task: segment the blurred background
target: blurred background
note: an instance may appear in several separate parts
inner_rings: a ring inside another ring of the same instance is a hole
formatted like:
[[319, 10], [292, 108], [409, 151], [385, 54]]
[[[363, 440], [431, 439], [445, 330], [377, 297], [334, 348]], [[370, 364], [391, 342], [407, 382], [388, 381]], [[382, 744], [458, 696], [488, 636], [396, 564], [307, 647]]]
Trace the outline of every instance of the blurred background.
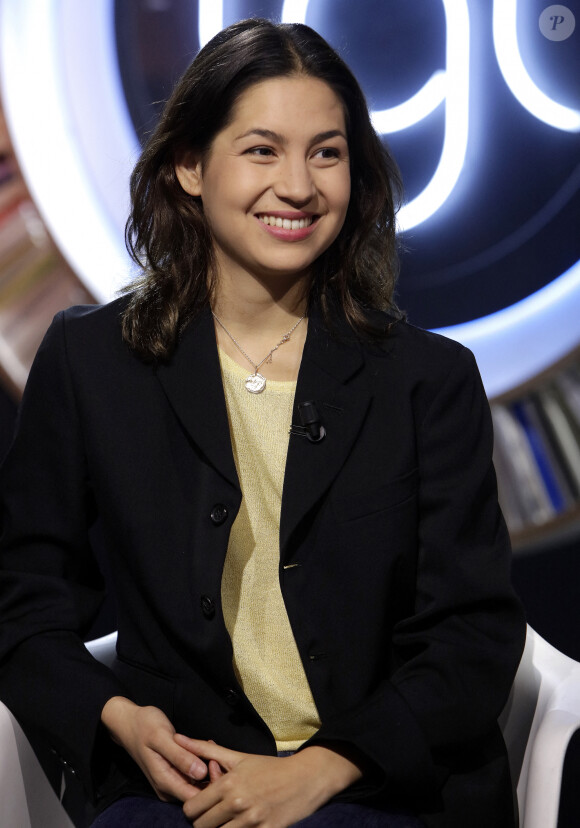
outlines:
[[[402, 266], [398, 298], [412, 322], [458, 339], [474, 351], [493, 410], [500, 496], [514, 545], [513, 581], [526, 607], [530, 624], [559, 649], [580, 661], [580, 79], [580, 0], [555, 5], [539, 0], [152, 0], [0, 0], [0, 455], [10, 444], [18, 403], [34, 353], [55, 311], [72, 304], [109, 301], [133, 276], [123, 239], [130, 171], [174, 83], [202, 45], [222, 27], [244, 17], [257, 16], [312, 25], [341, 53], [362, 83], [377, 127], [399, 162], [405, 184], [405, 202], [399, 214]], [[107, 606], [93, 632], [97, 635], [114, 627], [112, 609]]]

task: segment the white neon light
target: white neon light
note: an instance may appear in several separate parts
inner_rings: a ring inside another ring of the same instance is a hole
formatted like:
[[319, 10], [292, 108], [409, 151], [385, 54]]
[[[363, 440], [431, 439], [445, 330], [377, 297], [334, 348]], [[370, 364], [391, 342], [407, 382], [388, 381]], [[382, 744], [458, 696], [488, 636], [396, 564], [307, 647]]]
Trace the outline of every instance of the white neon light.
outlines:
[[446, 86], [446, 72], [439, 70], [433, 74], [421, 89], [413, 96], [399, 105], [382, 110], [373, 111], [371, 115], [373, 125], [376, 131], [382, 134], [391, 134], [405, 129], [418, 123], [434, 111], [445, 100]]
[[475, 353], [488, 396], [496, 396], [526, 381], [551, 365], [580, 344], [580, 260], [567, 271], [544, 287], [517, 303], [490, 315], [464, 323], [439, 329], [438, 332], [463, 343]]
[[200, 49], [224, 27], [223, 20], [223, 0], [199, 0], [198, 5], [198, 34]]
[[517, 33], [517, 0], [494, 0], [493, 11], [493, 34], [494, 46], [498, 63], [506, 83], [519, 103], [540, 121], [564, 131], [575, 132], [580, 131], [580, 112], [554, 101], [539, 88], [532, 79], [526, 69], [519, 48]]
[[281, 19], [281, 23], [305, 23], [305, 22], [309, 0], [286, 0], [283, 4]]
[[[199, 0], [198, 11], [198, 35], [201, 48], [224, 27], [223, 11], [223, 0]], [[282, 10], [281, 23], [305, 22], [309, 0], [285, 0]]]
[[58, 29], [61, 57], [56, 63], [62, 84], [65, 103], [74, 121], [75, 136], [87, 173], [91, 175], [95, 191], [103, 207], [103, 214], [112, 217], [115, 227], [123, 227], [129, 210], [128, 176], [140, 154], [140, 148], [126, 102], [119, 70], [114, 30], [114, 3], [100, 3], [100, 8], [89, 13], [83, 4], [69, 0], [60, 4], [60, 20]]
[[464, 164], [468, 138], [469, 114], [469, 44], [470, 32], [469, 13], [466, 0], [443, 0], [446, 19], [446, 68], [445, 72], [446, 86], [445, 131], [442, 151], [438, 166], [431, 180], [421, 193], [402, 207], [399, 213], [399, 226], [402, 231], [410, 229], [422, 223], [435, 213], [445, 203], [455, 186]]
[[[66, 15], [79, 10], [75, 0], [47, 0], [39, 5], [35, 0], [1, 1], [0, 8], [0, 75], [4, 108], [20, 166], [32, 196], [51, 234], [73, 268], [98, 300], [107, 300], [128, 279], [129, 261], [124, 247], [122, 226], [116, 226], [112, 211], [112, 191], [118, 192], [120, 202], [127, 208], [127, 184], [133, 158], [129, 148], [137, 145], [134, 133], [112, 151], [112, 142], [93, 140], [92, 145], [82, 145], [91, 130], [82, 120], [90, 116], [91, 106], [85, 106], [80, 114], [74, 111], [68, 72], [79, 72], [85, 79], [84, 100], [93, 104], [92, 115], [98, 135], [109, 130], [117, 139], [128, 122], [123, 119], [124, 99], [120, 99], [118, 85], [107, 88], [116, 64], [111, 62], [110, 48], [114, 43], [112, 4], [109, 0], [83, 7], [89, 31], [83, 49], [77, 49], [77, 58], [84, 60], [84, 65], [74, 67], [65, 60], [66, 40], [63, 36]], [[112, 110], [95, 106], [95, 101], [112, 103]], [[93, 98], [90, 87], [95, 84], [102, 88]], [[89, 157], [98, 158], [97, 166], [92, 169]], [[105, 198], [99, 187], [110, 191]], [[108, 175], [102, 178], [103, 170], [108, 168]]]

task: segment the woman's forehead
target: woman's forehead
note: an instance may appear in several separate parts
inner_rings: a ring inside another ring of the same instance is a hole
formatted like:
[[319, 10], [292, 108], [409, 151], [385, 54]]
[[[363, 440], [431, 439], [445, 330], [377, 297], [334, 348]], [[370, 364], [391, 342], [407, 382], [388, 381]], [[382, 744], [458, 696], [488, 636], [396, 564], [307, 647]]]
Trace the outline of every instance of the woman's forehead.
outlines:
[[293, 75], [273, 78], [257, 82], [242, 92], [233, 107], [226, 129], [230, 136], [237, 138], [253, 130], [274, 132], [282, 137], [298, 133], [307, 133], [316, 134], [339, 130], [346, 138], [345, 112], [342, 101], [331, 87], [324, 81], [307, 75]]

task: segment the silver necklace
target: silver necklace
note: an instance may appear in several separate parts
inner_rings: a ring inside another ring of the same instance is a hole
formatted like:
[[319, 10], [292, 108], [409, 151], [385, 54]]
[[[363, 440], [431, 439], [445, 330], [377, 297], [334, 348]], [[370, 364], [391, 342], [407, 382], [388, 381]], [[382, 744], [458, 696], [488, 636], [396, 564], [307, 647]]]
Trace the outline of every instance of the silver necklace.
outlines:
[[245, 351], [231, 333], [227, 329], [223, 323], [212, 310], [212, 314], [214, 318], [234, 344], [236, 347], [254, 368], [254, 372], [248, 376], [245, 382], [246, 391], [255, 394], [261, 393], [266, 388], [266, 378], [258, 372], [263, 364], [272, 362], [272, 355], [281, 345], [289, 341], [291, 335], [305, 317], [304, 314], [259, 363], [255, 363]]

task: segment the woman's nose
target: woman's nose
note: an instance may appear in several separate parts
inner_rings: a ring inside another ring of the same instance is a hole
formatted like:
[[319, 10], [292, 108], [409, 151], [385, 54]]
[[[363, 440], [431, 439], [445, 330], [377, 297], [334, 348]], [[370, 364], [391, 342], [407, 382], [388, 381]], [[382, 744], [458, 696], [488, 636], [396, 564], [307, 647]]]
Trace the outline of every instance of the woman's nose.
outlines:
[[274, 186], [274, 192], [280, 199], [294, 203], [301, 204], [306, 204], [315, 196], [316, 192], [315, 184], [310, 170], [307, 163], [304, 159], [287, 159], [279, 166], [278, 173]]

